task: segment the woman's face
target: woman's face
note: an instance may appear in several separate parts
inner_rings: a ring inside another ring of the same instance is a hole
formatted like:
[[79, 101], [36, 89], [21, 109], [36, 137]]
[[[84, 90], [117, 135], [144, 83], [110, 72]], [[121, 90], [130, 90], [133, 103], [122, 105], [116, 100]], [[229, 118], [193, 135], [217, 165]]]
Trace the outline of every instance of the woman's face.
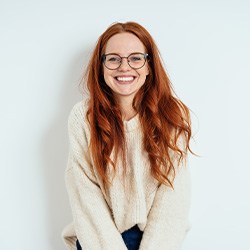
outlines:
[[[149, 73], [148, 65], [147, 61], [142, 68], [138, 69], [134, 69], [130, 67], [126, 58], [123, 58], [120, 67], [114, 70], [110, 70], [103, 65], [104, 78], [107, 85], [110, 87], [118, 101], [126, 100], [126, 102], [132, 103], [133, 99], [135, 95], [145, 82], [146, 77]], [[109, 54], [112, 53], [117, 54], [122, 57], [128, 57], [132, 53], [147, 53], [143, 44], [138, 37], [130, 33], [126, 32], [124, 33], [120, 33], [113, 36], [108, 40], [105, 50], [105, 54]]]

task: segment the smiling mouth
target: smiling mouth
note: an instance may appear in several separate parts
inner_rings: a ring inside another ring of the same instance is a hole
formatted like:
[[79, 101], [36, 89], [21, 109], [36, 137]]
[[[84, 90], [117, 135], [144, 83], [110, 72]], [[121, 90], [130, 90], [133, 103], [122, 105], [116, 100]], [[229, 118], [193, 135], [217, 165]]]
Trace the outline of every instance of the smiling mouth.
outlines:
[[123, 77], [119, 77], [119, 76], [114, 78], [120, 83], [130, 83], [136, 78], [134, 76], [130, 76], [126, 77], [125, 76]]

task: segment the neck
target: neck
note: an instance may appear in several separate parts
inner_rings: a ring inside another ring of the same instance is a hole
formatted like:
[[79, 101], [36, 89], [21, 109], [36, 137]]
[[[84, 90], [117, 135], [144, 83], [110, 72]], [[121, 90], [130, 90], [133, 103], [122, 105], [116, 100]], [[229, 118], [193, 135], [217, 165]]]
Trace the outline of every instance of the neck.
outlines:
[[125, 112], [122, 111], [123, 116], [123, 120], [128, 121], [133, 118], [136, 114], [135, 110], [133, 109], [131, 110], [128, 111], [128, 110]]
[[119, 101], [120, 108], [122, 113], [123, 119], [123, 120], [127, 121], [134, 117], [136, 114], [136, 112], [132, 106], [132, 101], [134, 100], [129, 100], [129, 98], [120, 98]]

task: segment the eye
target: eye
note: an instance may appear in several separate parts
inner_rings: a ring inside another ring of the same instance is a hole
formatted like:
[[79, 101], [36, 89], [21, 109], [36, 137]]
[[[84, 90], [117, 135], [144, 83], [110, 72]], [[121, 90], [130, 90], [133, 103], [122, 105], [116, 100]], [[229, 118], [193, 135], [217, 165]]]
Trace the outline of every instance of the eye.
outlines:
[[121, 60], [119, 56], [111, 55], [110, 55], [106, 57], [106, 61], [109, 62], [113, 63], [112, 62], [114, 63], [119, 62], [121, 61], [119, 60]]
[[133, 62], [139, 62], [143, 60], [143, 56], [141, 55], [131, 55], [129, 58], [130, 61]]

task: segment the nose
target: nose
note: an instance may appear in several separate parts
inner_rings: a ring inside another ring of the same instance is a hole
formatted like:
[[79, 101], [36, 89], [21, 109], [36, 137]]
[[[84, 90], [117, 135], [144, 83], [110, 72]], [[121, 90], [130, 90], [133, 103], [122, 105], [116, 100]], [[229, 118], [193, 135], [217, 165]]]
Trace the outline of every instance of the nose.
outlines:
[[120, 67], [118, 69], [121, 71], [127, 71], [131, 69], [131, 68], [128, 63], [128, 59], [126, 58], [122, 58]]

